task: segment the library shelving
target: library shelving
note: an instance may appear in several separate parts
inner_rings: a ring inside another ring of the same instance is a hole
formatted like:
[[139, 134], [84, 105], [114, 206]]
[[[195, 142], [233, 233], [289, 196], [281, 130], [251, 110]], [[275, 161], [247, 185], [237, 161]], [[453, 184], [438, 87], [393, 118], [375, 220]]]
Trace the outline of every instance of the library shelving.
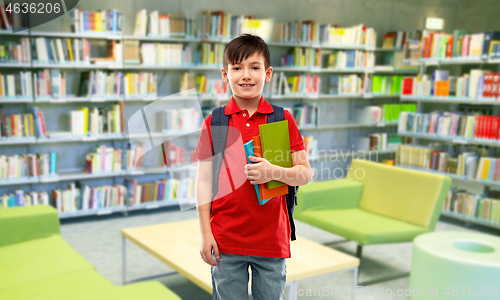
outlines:
[[[14, 108], [8, 104], [24, 104], [26, 112], [33, 104], [50, 110], [54, 107], [54, 114], [59, 114], [62, 106], [74, 107], [83, 103], [90, 105], [106, 105], [111, 103], [124, 102], [128, 111], [135, 110], [164, 97], [174, 105], [186, 103], [190, 101], [206, 101], [223, 102], [230, 98], [229, 94], [219, 95], [177, 96], [160, 96], [172, 92], [173, 88], [168, 86], [167, 91], [156, 95], [124, 95], [111, 97], [95, 95], [91, 96], [82, 96], [68, 95], [60, 97], [39, 97], [35, 96], [29, 97], [0, 98], [0, 104]], [[40, 63], [32, 60], [28, 63], [0, 63], [0, 71], [6, 70], [13, 71], [21, 69], [37, 71], [41, 69], [60, 70], [70, 72], [82, 72], [96, 70], [103, 70], [127, 72], [137, 72], [146, 71], [176, 74], [180, 71], [201, 72], [217, 72], [220, 77], [221, 64], [188, 64], [178, 65], [128, 64], [122, 54], [121, 61], [96, 64], [84, 63]], [[0, 145], [3, 149], [13, 147], [23, 147], [25, 153], [35, 153], [39, 147], [47, 147], [51, 149], [62, 149], [66, 147], [89, 147], [95, 143], [105, 142], [122, 149], [129, 139], [179, 137], [183, 132], [171, 133], [154, 132], [150, 134], [128, 134], [124, 132], [119, 134], [88, 135], [67, 137], [13, 138], [0, 139]], [[139, 171], [106, 172], [90, 174], [74, 168], [60, 168], [58, 175], [52, 176], [0, 180], [0, 186], [5, 188], [23, 185], [30, 191], [44, 189], [36, 186], [42, 184], [53, 188], [55, 184], [74, 181], [111, 180], [113, 185], [125, 178], [129, 178], [154, 176], [164, 178], [167, 174], [165, 167], [147, 167]], [[205, 43], [224, 44], [230, 41], [226, 38], [169, 38], [154, 36], [139, 36], [105, 33], [93, 33], [49, 32], [27, 30], [23, 32], [15, 33], [0, 29], [0, 34], [11, 37], [79, 39], [100, 40], [124, 44], [125, 41], [198, 44]], [[60, 213], [60, 218], [68, 218], [116, 213], [125, 213], [129, 211], [177, 205], [179, 201], [195, 201], [191, 198], [168, 201], [161, 201], [129, 206], [108, 207], [97, 210], [90, 210]], [[282, 72], [333, 74], [359, 74], [384, 73], [404, 74], [405, 70], [384, 70], [375, 68], [353, 68], [335, 69], [316, 67], [281, 67], [276, 63], [273, 71]], [[354, 99], [386, 99], [399, 100], [397, 95], [380, 95], [364, 94], [345, 95], [317, 94], [313, 95], [273, 95], [265, 96], [268, 100], [291, 101], [301, 100], [316, 101]], [[301, 132], [340, 130], [361, 130], [373, 128], [393, 128], [397, 123], [366, 123], [343, 122], [335, 124], [324, 124], [316, 126], [298, 126]], [[370, 46], [345, 44], [268, 42], [268, 46], [278, 49], [298, 47], [332, 50], [347, 50], [378, 51], [375, 47]], [[387, 149], [372, 152], [383, 155], [394, 155], [394, 150]], [[312, 162], [329, 160], [330, 155], [310, 158]], [[177, 171], [173, 170], [169, 172], [193, 172], [191, 168], [183, 169]], [[50, 122], [63, 122], [54, 119]], [[60, 150], [65, 153], [72, 150]], [[159, 80], [158, 87], [162, 84]]]

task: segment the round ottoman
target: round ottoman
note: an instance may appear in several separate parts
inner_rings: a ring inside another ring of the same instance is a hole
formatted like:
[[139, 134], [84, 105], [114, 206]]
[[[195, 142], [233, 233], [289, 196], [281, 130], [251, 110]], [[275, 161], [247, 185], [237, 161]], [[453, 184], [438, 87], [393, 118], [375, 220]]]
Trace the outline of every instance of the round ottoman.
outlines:
[[408, 296], [412, 299], [431, 299], [435, 300], [448, 299], [500, 299], [500, 238], [495, 236], [480, 233], [464, 232], [441, 231], [421, 235], [414, 239]]

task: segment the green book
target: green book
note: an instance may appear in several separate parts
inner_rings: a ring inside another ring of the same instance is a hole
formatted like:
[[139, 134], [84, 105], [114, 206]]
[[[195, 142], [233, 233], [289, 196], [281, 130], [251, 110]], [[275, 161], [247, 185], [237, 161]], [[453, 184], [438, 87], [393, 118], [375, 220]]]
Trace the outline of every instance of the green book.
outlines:
[[[283, 121], [259, 125], [259, 129], [262, 149], [264, 158], [272, 164], [287, 168], [291, 168], [293, 165], [291, 156], [288, 124], [288, 120]], [[266, 188], [271, 189], [282, 185], [285, 183], [273, 180], [266, 183]]]

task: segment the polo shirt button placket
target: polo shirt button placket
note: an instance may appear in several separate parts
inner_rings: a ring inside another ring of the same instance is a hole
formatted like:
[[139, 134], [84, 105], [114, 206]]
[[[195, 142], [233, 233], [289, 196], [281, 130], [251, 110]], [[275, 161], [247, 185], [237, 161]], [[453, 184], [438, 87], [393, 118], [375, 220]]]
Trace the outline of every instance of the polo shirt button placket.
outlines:
[[245, 126], [250, 127], [250, 124], [248, 123], [245, 124], [247, 125]]

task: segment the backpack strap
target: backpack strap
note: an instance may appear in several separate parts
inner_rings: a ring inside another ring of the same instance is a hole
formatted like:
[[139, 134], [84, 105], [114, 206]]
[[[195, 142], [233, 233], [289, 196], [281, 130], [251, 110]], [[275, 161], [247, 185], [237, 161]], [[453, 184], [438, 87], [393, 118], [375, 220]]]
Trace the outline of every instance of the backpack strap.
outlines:
[[222, 166], [228, 133], [229, 120], [229, 116], [225, 115], [225, 106], [220, 107], [216, 108], [212, 111], [211, 124], [211, 133], [213, 149], [212, 168], [212, 202], [217, 195], [219, 184], [218, 184], [220, 172]]
[[273, 113], [267, 114], [267, 123], [271, 123], [275, 122], [284, 121], [285, 119], [284, 110], [283, 108], [279, 106], [271, 105], [273, 109]]

